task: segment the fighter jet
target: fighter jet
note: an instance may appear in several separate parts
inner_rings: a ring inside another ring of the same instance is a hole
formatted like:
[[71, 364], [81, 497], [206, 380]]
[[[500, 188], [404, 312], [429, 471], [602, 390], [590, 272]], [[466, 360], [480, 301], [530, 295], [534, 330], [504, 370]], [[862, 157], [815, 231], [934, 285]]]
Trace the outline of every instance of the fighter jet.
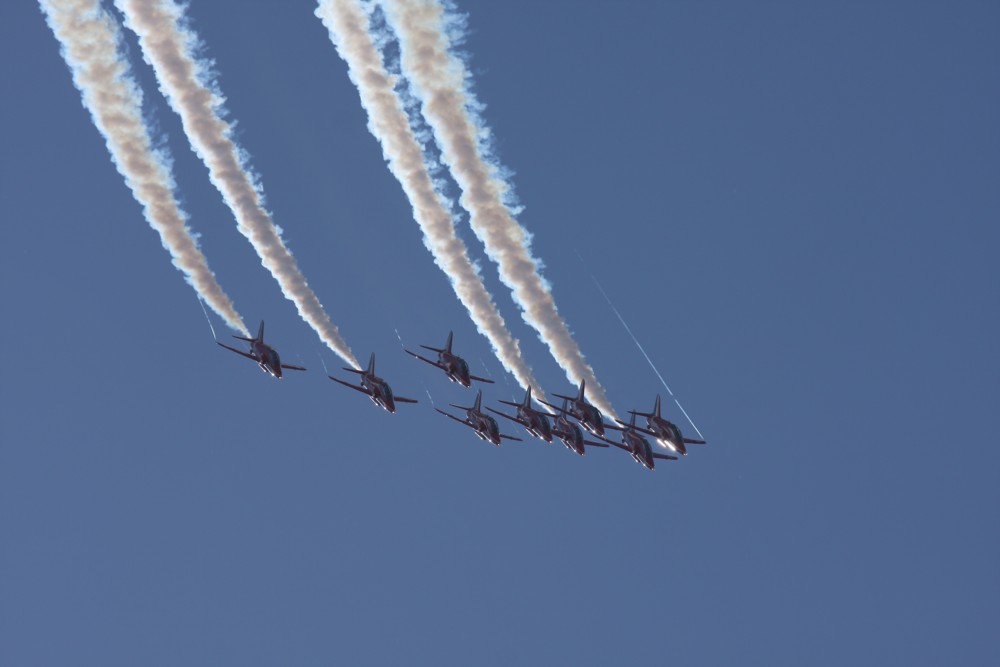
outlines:
[[392, 389], [386, 381], [375, 375], [375, 354], [372, 352], [367, 370], [363, 371], [345, 367], [343, 370], [361, 375], [361, 386], [357, 386], [328, 375], [331, 380], [365, 394], [377, 405], [392, 413], [396, 410], [395, 403], [417, 403], [417, 400], [394, 395]]
[[[647, 418], [648, 430], [636, 427], [636, 430], [656, 438], [662, 444], [671, 450], [684, 456], [688, 455], [685, 444], [707, 444], [702, 440], [684, 438], [679, 428], [674, 424], [661, 416], [661, 396], [657, 394], [652, 413], [646, 413], [635, 411], [629, 411], [634, 416], [642, 416]], [[624, 424], [619, 419], [619, 423]]]
[[672, 460], [678, 460], [678, 457], [667, 454], [655, 453], [647, 440], [639, 434], [639, 430], [635, 425], [635, 414], [632, 414], [630, 423], [622, 430], [622, 444], [607, 440], [608, 443], [628, 452], [634, 460], [642, 465], [648, 470], [652, 471], [655, 466], [655, 459]]
[[260, 324], [257, 336], [253, 339], [234, 335], [233, 337], [250, 343], [250, 352], [244, 352], [217, 341], [218, 345], [255, 361], [263, 371], [278, 379], [282, 379], [282, 369], [305, 371], [304, 367], [286, 364], [282, 364], [276, 350], [264, 342], [264, 320]]
[[501, 439], [521, 441], [521, 438], [501, 434], [496, 420], [492, 417], [483, 413], [481, 409], [481, 389], [477, 395], [474, 406], [467, 407], [450, 404], [454, 407], [466, 410], [467, 416], [464, 420], [454, 416], [442, 410], [435, 408], [440, 413], [473, 429], [478, 437], [497, 446], [501, 445]]
[[533, 408], [531, 404], [531, 389], [529, 386], [522, 403], [518, 403], [502, 400], [498, 402], [518, 408], [515, 417], [491, 408], [486, 408], [491, 412], [522, 425], [531, 435], [548, 443], [552, 442], [553, 431], [548, 418], [553, 416], [546, 412]]
[[449, 332], [445, 347], [442, 349], [421, 345], [424, 348], [438, 353], [438, 361], [433, 361], [404, 348], [407, 353], [419, 359], [444, 371], [450, 380], [468, 388], [473, 380], [486, 383], [494, 383], [493, 380], [471, 375], [466, 361], [452, 351], [453, 332]]
[[544, 401], [540, 402], [556, 410], [563, 411], [579, 421], [588, 432], [599, 437], [603, 437], [606, 428], [621, 430], [619, 427], [604, 423], [602, 414], [598, 409], [585, 400], [585, 381], [581, 380], [578, 396], [573, 397], [556, 394], [553, 395], [570, 401], [568, 410]]
[[[585, 454], [585, 446], [608, 448], [609, 444], [584, 439], [583, 432], [579, 426], [573, 422], [564, 414], [559, 414], [555, 419], [553, 434], [557, 436], [564, 444], [568, 448], [572, 451], [582, 456]], [[567, 407], [565, 398], [563, 408]]]

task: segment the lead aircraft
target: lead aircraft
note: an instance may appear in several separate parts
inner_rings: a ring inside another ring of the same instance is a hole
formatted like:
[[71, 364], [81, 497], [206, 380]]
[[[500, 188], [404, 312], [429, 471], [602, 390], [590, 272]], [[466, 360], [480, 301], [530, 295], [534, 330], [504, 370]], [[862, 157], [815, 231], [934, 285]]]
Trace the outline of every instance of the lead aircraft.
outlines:
[[328, 375], [331, 380], [365, 394], [376, 404], [394, 415], [396, 408], [394, 403], [417, 403], [417, 400], [394, 395], [392, 389], [385, 380], [375, 375], [375, 354], [372, 352], [368, 368], [364, 371], [344, 367], [343, 370], [360, 375], [361, 379], [361, 387]]
[[[679, 428], [674, 424], [661, 416], [661, 398], [658, 393], [655, 400], [653, 411], [649, 413], [630, 411], [633, 416], [642, 416], [647, 418], [648, 429], [635, 428], [639, 431], [655, 438], [667, 448], [684, 456], [688, 455], [685, 444], [707, 444], [702, 440], [684, 438]], [[619, 420], [619, 424], [625, 424]]]
[[477, 394], [474, 406], [467, 407], [451, 404], [452, 406], [466, 411], [467, 417], [463, 420], [437, 408], [435, 410], [448, 417], [473, 429], [478, 437], [497, 446], [501, 445], [501, 439], [507, 439], [521, 442], [522, 438], [501, 434], [496, 419], [482, 412], [481, 405], [481, 389]]
[[305, 371], [305, 367], [281, 363], [280, 358], [276, 350], [264, 342], [264, 321], [262, 320], [259, 326], [258, 335], [254, 338], [248, 338], [234, 335], [233, 337], [250, 343], [249, 352], [245, 352], [216, 341], [220, 346], [255, 361], [263, 371], [278, 379], [282, 379], [282, 369]]
[[438, 353], [438, 361], [433, 361], [404, 348], [407, 353], [416, 358], [444, 371], [450, 380], [469, 389], [472, 380], [487, 383], [494, 383], [493, 380], [471, 375], [468, 364], [464, 359], [452, 352], [453, 332], [449, 332], [444, 349], [423, 345], [419, 346]]
[[622, 444], [607, 440], [608, 443], [629, 453], [635, 461], [641, 464], [648, 470], [653, 471], [656, 459], [669, 460], [678, 460], [678, 457], [672, 455], [653, 452], [650, 443], [639, 433], [639, 429], [635, 425], [635, 416], [633, 412], [630, 422], [622, 431]]

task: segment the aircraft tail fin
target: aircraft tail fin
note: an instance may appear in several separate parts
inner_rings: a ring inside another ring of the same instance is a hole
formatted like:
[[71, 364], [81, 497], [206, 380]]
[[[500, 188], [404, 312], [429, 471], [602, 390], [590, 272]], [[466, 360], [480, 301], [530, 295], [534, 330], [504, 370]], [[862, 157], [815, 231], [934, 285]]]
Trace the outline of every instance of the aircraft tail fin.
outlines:
[[530, 386], [528, 386], [525, 396], [524, 401], [522, 405], [525, 407], [530, 408], [531, 406], [532, 390]]
[[452, 353], [453, 331], [449, 331], [445, 347], [445, 351], [450, 354]]
[[367, 370], [368, 374], [374, 375], [375, 371], [375, 354], [376, 353], [372, 352], [370, 358], [369, 364]]
[[585, 401], [585, 380], [581, 380], [578, 397], [577, 398], [578, 401]]
[[[478, 411], [481, 411], [482, 391], [480, 389], [477, 394], [476, 400], [474, 405], [474, 409]], [[449, 342], [450, 344], [450, 337]]]
[[261, 320], [258, 331], [257, 335], [256, 340], [263, 342], [264, 338], [264, 320]]

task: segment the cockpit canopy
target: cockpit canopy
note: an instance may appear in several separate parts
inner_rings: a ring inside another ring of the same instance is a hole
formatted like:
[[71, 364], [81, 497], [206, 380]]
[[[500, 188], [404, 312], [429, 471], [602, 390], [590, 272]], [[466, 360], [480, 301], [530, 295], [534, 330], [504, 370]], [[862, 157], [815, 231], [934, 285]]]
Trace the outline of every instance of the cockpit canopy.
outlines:
[[383, 381], [379, 381], [379, 385], [382, 395], [385, 399], [389, 401], [393, 400], [393, 394], [391, 389], [387, 382]]
[[470, 372], [468, 364], [465, 360], [461, 358], [456, 358], [456, 364], [462, 376], [469, 376]]

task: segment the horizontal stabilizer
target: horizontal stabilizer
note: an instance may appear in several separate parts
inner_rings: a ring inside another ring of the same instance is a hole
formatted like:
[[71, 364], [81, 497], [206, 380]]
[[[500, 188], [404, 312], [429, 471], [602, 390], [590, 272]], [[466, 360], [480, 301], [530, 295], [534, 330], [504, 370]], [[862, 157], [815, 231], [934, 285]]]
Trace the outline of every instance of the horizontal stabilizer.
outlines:
[[609, 448], [609, 444], [587, 440], [585, 440], [583, 445], [594, 447]]
[[470, 379], [473, 380], [486, 383], [494, 384], [495, 382], [494, 380], [480, 377], [472, 375], [469, 375]]
[[653, 458], [659, 459], [670, 460], [678, 460], [679, 457], [666, 454], [652, 453]]
[[688, 444], [706, 444], [706, 442], [702, 440], [700, 440], [684, 438], [683, 441]]
[[364, 371], [358, 370], [353, 368], [343, 367], [342, 370], [356, 374], [360, 375], [364, 375]]
[[306, 371], [307, 369], [303, 367], [294, 365], [286, 364], [281, 364], [281, 368], [291, 370]]
[[399, 396], [395, 396], [394, 399], [395, 402], [406, 403], [418, 403], [417, 399], [412, 399]]

